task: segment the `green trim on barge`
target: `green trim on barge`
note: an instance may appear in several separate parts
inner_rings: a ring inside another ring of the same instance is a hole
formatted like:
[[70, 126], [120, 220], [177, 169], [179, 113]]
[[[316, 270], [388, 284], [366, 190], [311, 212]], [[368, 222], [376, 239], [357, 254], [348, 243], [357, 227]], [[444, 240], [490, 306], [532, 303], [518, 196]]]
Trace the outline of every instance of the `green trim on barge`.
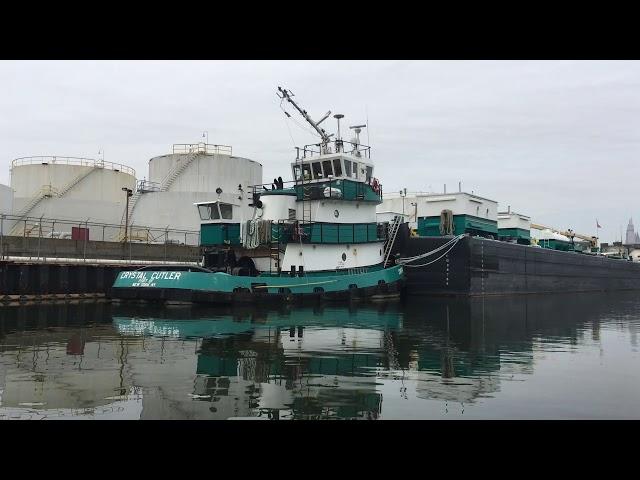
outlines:
[[[482, 236], [489, 235], [496, 237], [498, 236], [498, 229], [496, 221], [482, 218], [470, 215], [453, 215], [453, 234], [456, 235], [463, 233]], [[440, 225], [441, 220], [440, 216], [432, 216], [428, 217], [418, 217], [417, 232], [419, 237], [437, 237], [441, 236]]]

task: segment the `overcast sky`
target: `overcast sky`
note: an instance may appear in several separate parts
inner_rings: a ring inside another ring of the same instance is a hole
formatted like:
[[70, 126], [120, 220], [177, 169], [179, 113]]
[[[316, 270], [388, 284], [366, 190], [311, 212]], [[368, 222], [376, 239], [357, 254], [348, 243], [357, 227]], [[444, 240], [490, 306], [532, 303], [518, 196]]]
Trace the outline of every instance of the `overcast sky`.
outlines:
[[[105, 160], [134, 166], [138, 178], [148, 177], [148, 159], [169, 152], [173, 143], [200, 142], [203, 130], [209, 132], [209, 143], [232, 145], [234, 154], [262, 162], [265, 181], [279, 175], [290, 180], [289, 162], [294, 159], [293, 140], [298, 145], [317, 141], [299, 116], [287, 121], [275, 92], [278, 84], [292, 90], [303, 107], [317, 120], [328, 110], [345, 115], [343, 125], [365, 124], [368, 113], [370, 143], [378, 177], [387, 193], [405, 187], [410, 191], [454, 190], [461, 180], [464, 189], [498, 201], [501, 209], [511, 204], [511, 209], [531, 216], [535, 222], [592, 234], [598, 218], [603, 242], [617, 239], [632, 215], [640, 225], [638, 153], [640, 149], [640, 61], [151, 61], [0, 61], [0, 183], [8, 184], [10, 161], [20, 156], [45, 155], [96, 157], [100, 148], [105, 150]], [[322, 126], [334, 132], [335, 120], [331, 117]], [[360, 140], [367, 141], [366, 129]]]

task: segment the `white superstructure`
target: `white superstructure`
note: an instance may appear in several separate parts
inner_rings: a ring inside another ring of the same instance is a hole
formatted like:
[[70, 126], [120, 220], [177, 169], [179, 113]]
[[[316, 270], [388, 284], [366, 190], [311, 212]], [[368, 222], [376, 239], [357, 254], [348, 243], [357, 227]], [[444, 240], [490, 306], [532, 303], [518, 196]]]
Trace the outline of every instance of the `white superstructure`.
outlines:
[[417, 214], [418, 218], [425, 217], [440, 217], [442, 210], [451, 210], [454, 215], [466, 215], [494, 221], [497, 221], [497, 216], [498, 202], [465, 192], [454, 192], [445, 194], [420, 194], [416, 196], [417, 210]]
[[515, 229], [530, 230], [531, 226], [531, 220], [528, 216], [514, 212], [510, 211], [504, 212], [499, 212], [497, 217], [498, 225], [498, 229]]

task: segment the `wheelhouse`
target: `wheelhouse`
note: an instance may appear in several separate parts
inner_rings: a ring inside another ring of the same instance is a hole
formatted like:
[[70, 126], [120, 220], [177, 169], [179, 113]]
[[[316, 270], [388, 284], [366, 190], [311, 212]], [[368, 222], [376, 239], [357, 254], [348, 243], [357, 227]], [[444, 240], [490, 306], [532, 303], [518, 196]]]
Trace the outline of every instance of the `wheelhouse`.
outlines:
[[202, 223], [228, 223], [233, 220], [238, 218], [238, 211], [241, 205], [217, 200], [212, 202], [201, 202], [194, 204], [197, 206], [200, 219]]
[[373, 176], [373, 165], [368, 159], [351, 155], [321, 155], [323, 156], [308, 157], [297, 160], [291, 164], [293, 177], [296, 182], [304, 182], [325, 181], [329, 179], [345, 179], [367, 183], [371, 183]]

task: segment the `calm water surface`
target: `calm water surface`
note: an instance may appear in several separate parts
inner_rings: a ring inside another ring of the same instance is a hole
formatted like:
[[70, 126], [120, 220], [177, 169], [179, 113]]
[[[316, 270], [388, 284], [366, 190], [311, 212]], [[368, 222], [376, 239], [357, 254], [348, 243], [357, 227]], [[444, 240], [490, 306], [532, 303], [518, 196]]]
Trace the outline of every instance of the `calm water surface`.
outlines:
[[584, 294], [462, 300], [411, 299], [399, 304], [350, 307], [331, 306], [273, 310], [130, 306], [103, 303], [0, 307], [0, 419], [218, 419], [241, 418], [276, 419], [509, 419], [640, 418], [640, 376], [638, 342], [640, 327], [640, 294]]

